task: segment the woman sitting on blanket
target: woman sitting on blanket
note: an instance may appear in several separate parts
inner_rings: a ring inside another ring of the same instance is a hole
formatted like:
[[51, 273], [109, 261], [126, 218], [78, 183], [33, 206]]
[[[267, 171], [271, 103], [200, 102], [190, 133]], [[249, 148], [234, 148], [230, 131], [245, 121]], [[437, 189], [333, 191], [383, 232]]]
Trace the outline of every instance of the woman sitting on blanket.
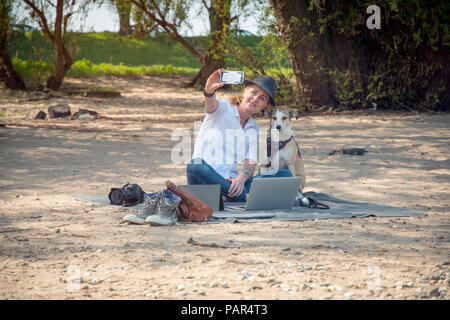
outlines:
[[[275, 106], [274, 98], [277, 90], [275, 81], [272, 77], [264, 75], [256, 78], [252, 81], [246, 81], [246, 86], [241, 97], [230, 102], [226, 100], [217, 100], [215, 94], [216, 90], [223, 86], [219, 81], [222, 69], [218, 69], [208, 78], [204, 89], [205, 109], [206, 113], [195, 143], [193, 158], [187, 166], [187, 178], [188, 184], [220, 184], [222, 199], [226, 201], [246, 201], [253, 178], [257, 162], [259, 127], [253, 119], [252, 115], [259, 113], [271, 105]], [[287, 169], [279, 169], [275, 175], [258, 175], [254, 177], [292, 177], [291, 172]], [[237, 174], [237, 161], [244, 161], [243, 173]]]

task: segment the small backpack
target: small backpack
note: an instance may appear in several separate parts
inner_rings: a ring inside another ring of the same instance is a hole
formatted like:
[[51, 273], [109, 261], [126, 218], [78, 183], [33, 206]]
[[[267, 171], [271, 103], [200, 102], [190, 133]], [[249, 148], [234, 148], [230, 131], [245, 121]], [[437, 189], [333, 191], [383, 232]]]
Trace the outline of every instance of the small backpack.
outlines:
[[125, 207], [129, 206], [133, 206], [143, 202], [143, 196], [145, 192], [142, 189], [139, 185], [128, 183], [121, 188], [112, 188], [108, 196], [111, 204], [120, 205]]

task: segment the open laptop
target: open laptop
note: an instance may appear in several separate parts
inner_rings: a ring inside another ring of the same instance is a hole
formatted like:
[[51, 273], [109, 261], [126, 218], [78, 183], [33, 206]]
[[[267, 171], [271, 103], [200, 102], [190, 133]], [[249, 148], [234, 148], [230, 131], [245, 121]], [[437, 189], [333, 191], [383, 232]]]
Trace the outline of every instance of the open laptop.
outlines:
[[301, 177], [282, 177], [278, 178], [254, 178], [250, 189], [248, 198], [245, 204], [240, 203], [235, 205], [231, 203], [227, 203], [226, 206], [247, 211], [256, 210], [290, 209], [293, 207], [295, 199], [300, 187], [301, 181]]
[[178, 185], [182, 190], [194, 196], [209, 206], [215, 211], [219, 211], [220, 201], [220, 184], [209, 184], [207, 185]]

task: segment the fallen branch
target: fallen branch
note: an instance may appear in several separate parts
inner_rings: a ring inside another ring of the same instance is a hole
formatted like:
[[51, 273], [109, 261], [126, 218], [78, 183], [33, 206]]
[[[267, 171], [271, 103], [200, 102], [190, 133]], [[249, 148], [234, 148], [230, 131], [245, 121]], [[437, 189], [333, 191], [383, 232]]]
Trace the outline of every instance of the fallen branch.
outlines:
[[71, 233], [71, 236], [80, 237], [85, 238], [89, 238], [89, 236], [87, 235], [83, 235], [79, 234]]
[[20, 231], [29, 230], [27, 229], [8, 229], [4, 230], [0, 230], [0, 233], [4, 233], [13, 232]]
[[63, 223], [65, 224], [61, 224], [55, 225], [47, 226], [47, 228], [56, 228], [66, 226], [72, 224], [70, 223]]
[[195, 241], [191, 236], [187, 241], [188, 244], [196, 245], [201, 246], [217, 248], [229, 248], [231, 247], [217, 245], [216, 243], [201, 243], [197, 241]]
[[33, 101], [47, 100], [50, 99], [50, 96], [45, 96], [43, 97], [33, 97], [24, 99], [20, 99], [16, 102], [18, 103], [21, 103]]

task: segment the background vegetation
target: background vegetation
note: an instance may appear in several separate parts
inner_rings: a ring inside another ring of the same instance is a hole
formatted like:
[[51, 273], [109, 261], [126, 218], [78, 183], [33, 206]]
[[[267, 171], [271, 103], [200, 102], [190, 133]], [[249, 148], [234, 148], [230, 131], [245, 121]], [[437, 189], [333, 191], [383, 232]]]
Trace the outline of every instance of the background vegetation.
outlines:
[[[114, 33], [103, 32], [101, 33], [72, 33], [67, 36], [74, 45], [72, 50], [76, 52], [75, 61], [67, 75], [74, 77], [90, 77], [102, 75], [112, 75], [116, 76], [131, 75], [170, 75], [195, 76], [201, 67], [200, 62], [196, 59], [181, 45], [166, 34], [160, 34], [155, 37], [136, 37], [132, 35], [124, 37]], [[29, 82], [39, 82], [46, 78], [52, 71], [54, 55], [53, 47], [43, 36], [40, 31], [24, 31], [16, 30], [11, 34], [9, 52], [16, 70]], [[242, 59], [235, 58], [242, 53], [243, 48], [253, 54], [256, 60], [271, 61], [264, 66], [267, 74], [276, 75], [280, 70], [288, 77], [293, 77], [292, 70], [286, 57], [280, 60], [280, 56], [276, 57], [268, 52], [267, 38], [255, 36], [246, 36], [233, 39], [227, 51], [225, 67], [246, 71], [248, 77], [254, 77], [258, 72], [246, 58]], [[187, 38], [190, 43], [197, 47], [204, 47], [207, 42], [207, 37], [193, 37]]]
[[[177, 75], [190, 76], [190, 86], [201, 88], [211, 72], [220, 67], [245, 71], [249, 79], [264, 73], [276, 78], [279, 89], [276, 103], [304, 110], [339, 109], [365, 109], [375, 107], [383, 109], [398, 109], [418, 111], [435, 111], [450, 110], [450, 4], [444, 0], [380, 0], [376, 3], [381, 9], [381, 29], [370, 29], [365, 25], [370, 14], [365, 10], [373, 3], [365, 0], [206, 0], [201, 2], [208, 15], [210, 27], [209, 34], [204, 37], [185, 37], [180, 34], [181, 27], [190, 25], [187, 17], [197, 0], [107, 0], [117, 7], [120, 18], [120, 29], [118, 33], [86, 33], [66, 32], [66, 22], [74, 13], [74, 7], [65, 0], [25, 0], [31, 18], [37, 20], [42, 30], [31, 31], [7, 28], [10, 23], [11, 5], [4, 8], [0, 26], [0, 38], [9, 48], [0, 52], [0, 76], [16, 71], [26, 80], [28, 88], [48, 88], [57, 91], [64, 76], [78, 77], [144, 75]], [[239, 36], [232, 21], [248, 16], [250, 12], [259, 16], [259, 28], [264, 36]], [[90, 4], [107, 1], [77, 0], [69, 3], [76, 3], [81, 10], [87, 10]], [[60, 28], [48, 28], [47, 21], [54, 21], [55, 12], [59, 19]], [[48, 3], [54, 3], [53, 8], [59, 9], [53, 13]], [[15, 0], [1, 0], [10, 3], [22, 3]], [[7, 65], [10, 56], [14, 70]], [[131, 16], [136, 24], [130, 25]], [[248, 11], [249, 2], [254, 6]], [[157, 30], [156, 36], [149, 35]]]

